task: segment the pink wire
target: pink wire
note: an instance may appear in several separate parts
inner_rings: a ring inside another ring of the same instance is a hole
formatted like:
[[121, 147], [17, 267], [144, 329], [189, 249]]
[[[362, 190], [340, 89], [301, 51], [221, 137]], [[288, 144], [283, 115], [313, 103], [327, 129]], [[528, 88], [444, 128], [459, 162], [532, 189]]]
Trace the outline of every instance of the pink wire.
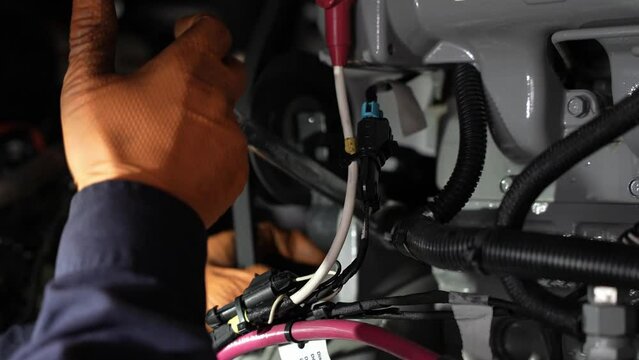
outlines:
[[[344, 320], [318, 320], [314, 321], [303, 321], [295, 323], [292, 327], [292, 335], [295, 340], [302, 341], [333, 339], [357, 341], [373, 347], [405, 360], [437, 360], [439, 356], [411, 341], [402, 338], [379, 327], [364, 323]], [[217, 360], [231, 360], [244, 354], [271, 346], [288, 343], [285, 334], [285, 325], [277, 325], [265, 331], [253, 332], [240, 338], [226, 347], [217, 354]]]

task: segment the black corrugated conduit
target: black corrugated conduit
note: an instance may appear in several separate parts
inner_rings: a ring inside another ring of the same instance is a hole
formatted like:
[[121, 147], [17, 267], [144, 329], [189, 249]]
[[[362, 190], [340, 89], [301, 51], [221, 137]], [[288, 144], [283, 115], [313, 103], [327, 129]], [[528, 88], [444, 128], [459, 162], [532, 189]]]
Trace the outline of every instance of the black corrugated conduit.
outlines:
[[[616, 105], [613, 109], [584, 125], [564, 139], [557, 142], [531, 162], [515, 180], [503, 199], [498, 214], [496, 226], [512, 229], [521, 229], [531, 206], [543, 190], [568, 170], [607, 144], [613, 141], [639, 124], [639, 93], [634, 93]], [[511, 297], [535, 317], [566, 329], [578, 326], [578, 319], [573, 312], [566, 310], [565, 307], [559, 306], [561, 299], [548, 293], [535, 282], [521, 280], [511, 275], [502, 277], [502, 282]], [[576, 281], [595, 283], [587, 277]], [[610, 259], [614, 259], [613, 254], [607, 255]]]
[[456, 164], [450, 179], [428, 208], [436, 220], [442, 223], [447, 223], [463, 208], [475, 190], [483, 170], [486, 152], [487, 140], [487, 129], [488, 113], [481, 75], [477, 69], [471, 64], [459, 64], [454, 71], [454, 85], [459, 116], [460, 136], [460, 144]]
[[500, 207], [497, 224], [500, 228], [491, 230], [454, 229], [437, 224], [422, 216], [407, 219], [396, 226], [393, 236], [393, 245], [403, 253], [431, 265], [453, 270], [473, 270], [505, 275], [504, 282], [511, 297], [536, 318], [552, 324], [574, 334], [580, 334], [578, 313], [570, 310], [556, 302], [551, 295], [537, 286], [531, 286], [534, 282], [524, 282], [517, 277], [529, 279], [552, 278], [597, 284], [605, 284], [635, 287], [639, 285], [639, 252], [636, 248], [613, 243], [598, 242], [572, 237], [521, 232], [514, 229], [521, 228], [532, 203], [546, 187], [579, 162], [634, 127], [639, 123], [639, 93], [635, 93], [622, 101], [611, 110], [603, 114], [555, 144], [533, 161], [515, 180]]
[[[397, 226], [392, 238], [392, 244], [403, 254], [435, 267], [457, 271], [474, 271], [487, 274], [510, 275], [528, 279], [547, 278], [614, 286], [633, 287], [639, 286], [639, 247], [630, 247], [622, 244], [588, 240], [583, 238], [525, 232], [503, 228], [491, 229], [464, 229], [439, 224], [422, 216], [405, 219]], [[577, 318], [573, 316], [575, 323], [562, 328], [574, 334], [579, 334]]]
[[639, 281], [639, 247], [632, 247], [617, 243], [590, 240], [585, 238], [546, 234], [499, 228], [495, 229], [478, 229], [453, 227], [421, 219], [407, 219], [402, 222], [392, 236], [392, 244], [405, 255], [436, 267], [457, 271], [477, 271], [489, 274], [510, 274], [528, 279], [547, 278], [624, 287], [638, 287]]

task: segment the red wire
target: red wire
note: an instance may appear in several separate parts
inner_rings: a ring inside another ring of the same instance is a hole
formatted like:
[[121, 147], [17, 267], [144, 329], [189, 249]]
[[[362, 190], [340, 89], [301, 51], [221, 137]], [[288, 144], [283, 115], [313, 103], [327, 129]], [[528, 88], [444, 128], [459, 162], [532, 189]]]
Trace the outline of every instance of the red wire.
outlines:
[[[402, 338], [379, 327], [364, 323], [344, 320], [317, 320], [315, 321], [303, 321], [295, 323], [291, 330], [293, 338], [298, 341], [327, 340], [331, 339], [358, 341], [405, 360], [437, 360], [440, 356], [411, 341]], [[217, 354], [217, 360], [230, 360], [242, 355], [270, 346], [288, 343], [285, 334], [285, 325], [277, 325], [265, 331], [253, 332], [240, 338], [226, 347]]]

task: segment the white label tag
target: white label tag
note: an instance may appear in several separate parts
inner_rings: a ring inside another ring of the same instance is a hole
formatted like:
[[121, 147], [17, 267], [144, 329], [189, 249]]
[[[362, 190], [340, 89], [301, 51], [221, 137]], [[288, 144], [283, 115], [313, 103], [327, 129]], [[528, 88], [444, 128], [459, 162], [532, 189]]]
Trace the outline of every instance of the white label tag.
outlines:
[[304, 348], [300, 349], [299, 345], [294, 343], [282, 346], [279, 347], [279, 354], [282, 360], [330, 360], [330, 358], [327, 347], [327, 343], [324, 339], [320, 341], [312, 341], [305, 343]]

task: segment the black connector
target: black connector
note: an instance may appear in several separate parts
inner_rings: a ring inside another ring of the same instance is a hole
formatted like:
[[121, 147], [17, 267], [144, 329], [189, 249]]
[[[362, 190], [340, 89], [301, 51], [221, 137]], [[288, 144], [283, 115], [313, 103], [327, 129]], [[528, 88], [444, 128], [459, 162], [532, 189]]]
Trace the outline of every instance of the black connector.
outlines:
[[230, 325], [226, 324], [228, 325], [221, 326], [215, 329], [210, 334], [212, 341], [212, 346], [214, 351], [217, 352], [219, 351], [234, 341], [238, 338], [238, 334], [235, 333]]
[[319, 320], [322, 319], [328, 319], [332, 317], [332, 312], [335, 307], [335, 303], [328, 302], [324, 302], [319, 304], [312, 307], [312, 315], [313, 319]]
[[[275, 315], [275, 319], [279, 322], [298, 319], [300, 314], [302, 314], [302, 307], [292, 302], [293, 301], [286, 295], [277, 309]], [[247, 317], [251, 324], [258, 326], [267, 326], [273, 302], [267, 302], [259, 306], [253, 307], [247, 311]]]
[[248, 312], [250, 312], [256, 308], [269, 307], [279, 295], [285, 294], [291, 290], [296, 286], [295, 280], [297, 276], [291, 272], [272, 270], [260, 275], [256, 276], [249, 286], [239, 298], [235, 302], [228, 304], [221, 308], [213, 308], [207, 312], [205, 320], [208, 325], [214, 329], [225, 324], [234, 317], [238, 315], [238, 308], [240, 307]]
[[361, 186], [360, 187], [360, 199], [371, 208], [373, 212], [377, 211], [380, 206], [380, 198], [378, 186], [381, 169], [387, 160], [395, 151], [398, 145], [393, 139], [391, 128], [388, 119], [384, 118], [382, 113], [379, 109], [379, 104], [375, 101], [365, 102], [362, 109], [362, 120], [358, 123], [357, 142], [357, 155], [360, 165], [359, 173]]

